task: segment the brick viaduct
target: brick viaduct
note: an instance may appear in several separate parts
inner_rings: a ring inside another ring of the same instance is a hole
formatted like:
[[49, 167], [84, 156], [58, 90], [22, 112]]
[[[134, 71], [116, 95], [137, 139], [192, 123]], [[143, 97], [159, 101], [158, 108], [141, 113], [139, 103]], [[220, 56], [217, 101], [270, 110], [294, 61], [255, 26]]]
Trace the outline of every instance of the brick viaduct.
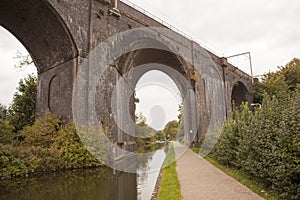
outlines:
[[[133, 68], [140, 66], [144, 66], [128, 78], [133, 87], [141, 76], [148, 71], [155, 69], [163, 71], [172, 78], [183, 95], [186, 86], [178, 78], [178, 74], [185, 78], [198, 98], [195, 106], [200, 108], [199, 127], [194, 127], [190, 124], [186, 124], [186, 132], [191, 131], [198, 132], [196, 140], [209, 128], [209, 124], [215, 114], [209, 110], [214, 106], [207, 96], [210, 91], [205, 90], [213, 88], [208, 86], [204, 74], [213, 69], [218, 75], [222, 82], [224, 102], [222, 114], [227, 115], [231, 109], [231, 101], [235, 100], [238, 105], [243, 101], [251, 102], [251, 93], [252, 81], [251, 77], [227, 62], [226, 58], [221, 58], [203, 48], [198, 44], [171, 30], [161, 34], [152, 27], [163, 28], [167, 27], [128, 5], [122, 2], [118, 2], [118, 10], [114, 9], [114, 1], [106, 0], [0, 0], [0, 24], [18, 38], [29, 52], [37, 67], [38, 77], [37, 111], [48, 110], [70, 120], [74, 118], [74, 112], [79, 115], [86, 116], [80, 111], [74, 111], [72, 106], [74, 95], [74, 88], [75, 80], [90, 52], [103, 41], [121, 33], [143, 27], [151, 27], [149, 38], [145, 37], [144, 43], [157, 44], [161, 49], [150, 48], [136, 49], [128, 52], [114, 60], [113, 66], [104, 72], [105, 76], [98, 83], [95, 95], [94, 105], [97, 118], [103, 123], [113, 123], [110, 114], [112, 110], [110, 101], [113, 88], [119, 79]], [[185, 123], [193, 123], [195, 114], [192, 108], [187, 105], [192, 101], [187, 101], [185, 111]], [[134, 103], [132, 103], [132, 96], [128, 96], [129, 100], [117, 104], [123, 109], [128, 109], [130, 113], [134, 113]], [[124, 133], [116, 133], [114, 137], [119, 142], [131, 140], [131, 136], [126, 138]], [[197, 65], [198, 60], [210, 60], [206, 67], [204, 62], [200, 61], [201, 70], [195, 70], [194, 66]], [[186, 58], [180, 57], [172, 52], [181, 51]], [[134, 36], [131, 44], [126, 44], [130, 47], [136, 45]], [[136, 36], [140, 43], [143, 43], [142, 39]], [[87, 109], [81, 111], [89, 115]], [[126, 120], [121, 119], [122, 123], [126, 125]], [[149, 63], [158, 63], [158, 65], [149, 65]], [[172, 40], [171, 47], [167, 45]], [[115, 43], [123, 39], [116, 39]], [[169, 51], [165, 49], [166, 45]]]

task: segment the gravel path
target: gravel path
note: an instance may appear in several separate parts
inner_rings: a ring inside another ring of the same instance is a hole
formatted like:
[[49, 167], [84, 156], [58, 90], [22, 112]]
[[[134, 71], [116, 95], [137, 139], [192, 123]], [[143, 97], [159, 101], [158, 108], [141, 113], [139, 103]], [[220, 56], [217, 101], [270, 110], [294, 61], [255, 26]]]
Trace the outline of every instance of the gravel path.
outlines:
[[201, 157], [190, 150], [185, 151], [186, 147], [178, 143], [174, 142], [175, 152], [177, 160], [177, 167], [176, 167], [180, 184], [181, 184], [181, 193], [184, 200], [199, 200], [203, 199], [208, 200], [251, 200], [264, 199], [255, 193], [245, 186], [240, 183], [217, 168]]

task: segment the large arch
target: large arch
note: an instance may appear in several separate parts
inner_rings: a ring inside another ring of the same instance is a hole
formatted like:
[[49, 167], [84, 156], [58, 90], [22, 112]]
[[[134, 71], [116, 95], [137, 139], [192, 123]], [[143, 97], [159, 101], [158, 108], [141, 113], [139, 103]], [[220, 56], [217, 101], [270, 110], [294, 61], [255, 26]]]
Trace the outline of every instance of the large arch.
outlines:
[[[224, 85], [218, 69], [207, 52], [199, 46], [194, 46], [191, 42], [184, 40], [175, 41], [176, 35], [170, 39], [172, 32], [165, 29], [153, 28], [141, 28], [122, 32], [117, 35], [109, 37], [105, 42], [101, 43], [89, 53], [88, 59], [84, 60], [81, 67], [79, 67], [75, 84], [73, 98], [73, 114], [76, 124], [80, 126], [92, 125], [106, 133], [106, 137], [114, 143], [113, 147], [117, 147], [116, 142], [121, 146], [134, 140], [130, 137], [135, 133], [134, 110], [134, 100], [133, 96], [136, 83], [142, 75], [151, 70], [159, 70], [166, 73], [176, 83], [184, 98], [184, 122], [186, 145], [189, 146], [192, 141], [195, 134], [199, 133], [205, 135], [208, 131], [213, 132], [218, 129], [225, 119]], [[119, 148], [117, 150], [112, 149], [113, 154], [121, 155], [126, 152]], [[199, 110], [194, 108], [198, 106]], [[200, 123], [202, 127], [198, 127]], [[200, 141], [198, 137], [196, 141]]]
[[72, 36], [65, 22], [51, 4], [46, 0], [28, 0], [24, 1], [14, 0], [2, 0], [0, 3], [0, 25], [10, 32], [20, 41], [30, 54], [34, 62], [38, 72], [37, 101], [36, 106], [37, 114], [44, 111], [50, 111], [69, 120], [72, 118], [72, 96], [74, 73], [78, 51]]
[[[112, 124], [117, 122], [112, 131], [117, 133], [111, 139], [121, 145], [125, 142], [129, 142], [133, 140], [132, 136], [127, 134], [135, 131], [131, 125], [134, 120], [135, 107], [133, 94], [137, 83], [144, 74], [152, 70], [158, 70], [168, 75], [174, 82], [178, 88], [184, 100], [184, 123], [187, 143], [191, 143], [198, 131], [199, 127], [199, 113], [195, 107], [199, 108], [198, 102], [192, 94], [195, 90], [194, 82], [190, 76], [190, 63], [185, 62], [183, 58], [175, 54], [165, 46], [157, 41], [145, 40], [141, 41], [145, 46], [145, 43], [157, 43], [155, 48], [144, 48], [128, 52], [115, 60], [113, 64], [104, 73], [97, 86], [95, 111], [96, 110], [98, 120], [103, 124]], [[111, 103], [117, 105], [116, 108], [111, 108]], [[112, 90], [117, 90], [117, 95], [114, 95]], [[119, 87], [115, 87], [119, 82], [122, 82]], [[112, 119], [111, 116], [116, 116], [116, 119]], [[139, 44], [137, 43], [131, 46], [137, 45]], [[115, 76], [117, 78], [110, 79]], [[108, 105], [104, 106], [103, 105], [108, 103]], [[117, 114], [110, 114], [115, 112]]]
[[67, 27], [59, 15], [47, 0], [29, 0], [25, 1], [15, 0], [1, 0], [0, 5], [0, 25], [12, 33], [24, 46], [28, 51], [33, 59], [38, 71], [38, 74], [45, 72], [52, 68], [68, 61], [77, 56], [77, 48]]

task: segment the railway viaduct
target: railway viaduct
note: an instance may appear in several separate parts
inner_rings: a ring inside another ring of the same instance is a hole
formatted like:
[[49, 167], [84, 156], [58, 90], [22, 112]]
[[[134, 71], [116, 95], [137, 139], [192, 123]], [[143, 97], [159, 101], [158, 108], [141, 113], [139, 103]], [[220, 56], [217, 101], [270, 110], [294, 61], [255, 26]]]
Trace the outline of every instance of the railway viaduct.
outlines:
[[[218, 120], [230, 113], [232, 99], [239, 105], [243, 101], [251, 102], [252, 98], [251, 94], [252, 80], [250, 76], [227, 62], [226, 58], [219, 57], [183, 35], [122, 1], [118, 1], [117, 8], [113, 0], [0, 0], [0, 24], [18, 38], [29, 52], [37, 68], [38, 80], [37, 111], [50, 111], [63, 117], [68, 120], [72, 120], [76, 116], [83, 121], [92, 115], [96, 117], [98, 122], [105, 125], [115, 131], [112, 135], [115, 141], [120, 143], [132, 140], [132, 136], [125, 134], [132, 129], [125, 127], [129, 124], [126, 110], [134, 119], [134, 96], [132, 91], [140, 77], [148, 71], [154, 69], [162, 71], [171, 77], [178, 87], [182, 96], [186, 97], [184, 104], [184, 121], [186, 134], [197, 133], [195, 140], [199, 140], [202, 134], [208, 131], [213, 120], [218, 125]], [[101, 53], [96, 60], [100, 62], [109, 60], [108, 67], [99, 66], [100, 71], [96, 69], [89, 69], [90, 63], [95, 61], [94, 53], [95, 49]], [[113, 91], [118, 84], [120, 85], [116, 97]], [[116, 109], [113, 105], [112, 101], [116, 101]], [[114, 111], [117, 117], [111, 117]], [[219, 115], [218, 119], [214, 119], [214, 115]], [[124, 84], [131, 86], [124, 89]], [[118, 126], [109, 126], [115, 124], [119, 121]], [[83, 77], [78, 82], [78, 76]], [[94, 73], [101, 73], [101, 77]], [[123, 85], [118, 83], [123, 80]], [[103, 45], [103, 41], [109, 41]], [[102, 49], [96, 49], [101, 45]], [[82, 88], [77, 86], [83, 84]], [[120, 52], [121, 48], [125, 52]], [[196, 126], [197, 122], [201, 125]]]

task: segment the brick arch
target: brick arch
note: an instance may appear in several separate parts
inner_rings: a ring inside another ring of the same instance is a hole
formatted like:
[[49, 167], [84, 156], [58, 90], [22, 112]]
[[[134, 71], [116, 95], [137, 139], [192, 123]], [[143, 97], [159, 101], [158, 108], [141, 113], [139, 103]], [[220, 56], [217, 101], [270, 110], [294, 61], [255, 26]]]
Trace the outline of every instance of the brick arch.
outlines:
[[166, 74], [174, 81], [181, 91], [184, 90], [184, 86], [179, 81], [178, 76], [179, 74], [184, 77], [188, 81], [190, 81], [188, 73], [189, 73], [188, 67], [186, 62], [175, 54], [165, 50], [157, 49], [142, 49], [142, 50], [131, 52], [122, 56], [119, 61], [119, 66], [124, 74], [130, 70], [136, 67], [143, 66], [143, 67], [136, 71], [132, 80], [134, 86], [142, 76], [149, 71], [153, 70], [157, 70], [162, 72]]
[[[139, 46], [135, 47], [136, 41], [129, 45], [131, 49], [135, 49], [124, 54], [115, 60], [113, 64], [103, 73], [97, 85], [95, 100], [95, 107], [97, 119], [103, 124], [108, 122], [113, 123], [110, 113], [114, 113], [110, 107], [112, 102], [119, 106], [116, 110], [117, 114], [120, 118], [117, 117], [116, 121], [118, 121], [124, 129], [123, 129], [116, 125], [114, 132], [117, 133], [113, 139], [114, 142], [121, 143], [125, 141], [131, 141], [132, 137], [126, 133], [128, 133], [135, 131], [130, 129], [134, 126], [129, 126], [134, 120], [135, 107], [133, 93], [137, 83], [143, 75], [152, 70], [157, 70], [162, 72], [169, 76], [173, 80], [180, 92], [182, 97], [185, 98], [184, 106], [185, 130], [186, 133], [197, 134], [199, 117], [192, 117], [192, 115], [196, 115], [197, 108], [199, 108], [198, 101], [191, 96], [191, 91], [195, 92], [194, 83], [190, 76], [190, 71], [193, 66], [186, 60], [171, 50], [173, 46], [169, 44], [165, 45], [164, 41], [146, 38], [147, 39], [142, 38], [143, 47], [139, 49]], [[119, 86], [122, 88], [118, 90], [118, 94], [114, 98], [113, 94], [114, 86], [118, 84], [118, 81], [127, 80]], [[186, 141], [191, 141], [194, 137], [187, 135]], [[147, 46], [147, 43], [151, 43], [152, 45]]]
[[0, 25], [2, 26], [14, 35], [24, 46], [28, 51], [33, 59], [34, 62], [37, 67], [38, 73], [40, 74], [75, 57], [78, 53], [75, 43], [66, 25], [54, 8], [50, 4], [47, 0], [29, 0], [25, 1], [13, 0], [2, 0], [0, 3]]
[[239, 106], [243, 103], [241, 102], [248, 102], [249, 100], [248, 98], [249, 92], [245, 84], [240, 81], [236, 82], [235, 82], [232, 88], [231, 96], [231, 100], [232, 104], [234, 101], [235, 106]]

